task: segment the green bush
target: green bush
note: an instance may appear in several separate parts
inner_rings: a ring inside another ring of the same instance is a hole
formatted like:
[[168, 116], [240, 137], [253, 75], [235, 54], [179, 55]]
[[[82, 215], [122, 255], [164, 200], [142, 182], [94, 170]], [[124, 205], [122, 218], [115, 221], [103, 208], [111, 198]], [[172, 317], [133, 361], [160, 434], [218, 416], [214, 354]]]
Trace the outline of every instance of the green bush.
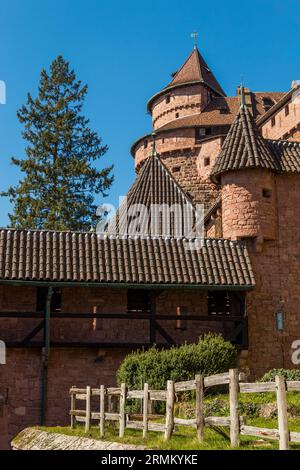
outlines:
[[286, 380], [295, 381], [299, 381], [300, 379], [300, 369], [271, 369], [271, 370], [264, 374], [259, 380], [259, 382], [270, 382], [275, 381], [276, 374], [277, 375], [283, 376]]
[[190, 380], [194, 378], [196, 374], [201, 373], [206, 376], [227, 371], [231, 368], [236, 366], [237, 360], [237, 353], [233, 345], [229, 342], [225, 341], [221, 335], [213, 334], [207, 334], [195, 344], [187, 344], [180, 346], [173, 347], [167, 350], [160, 350], [153, 348], [147, 351], [140, 351], [134, 352], [126, 356], [119, 369], [117, 375], [118, 383], [125, 382], [130, 389], [141, 389], [144, 382], [148, 382], [150, 389], [165, 389], [167, 380], [181, 381], [182, 380]]

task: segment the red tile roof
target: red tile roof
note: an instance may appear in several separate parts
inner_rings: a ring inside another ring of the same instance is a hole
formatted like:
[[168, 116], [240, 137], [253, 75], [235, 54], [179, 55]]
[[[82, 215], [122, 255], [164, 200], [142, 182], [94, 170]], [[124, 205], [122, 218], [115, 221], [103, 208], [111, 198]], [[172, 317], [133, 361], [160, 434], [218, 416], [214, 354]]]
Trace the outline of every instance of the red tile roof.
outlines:
[[0, 281], [55, 282], [86, 283], [113, 284], [148, 284], [188, 286], [189, 285], [209, 287], [217, 286], [251, 288], [255, 283], [247, 248], [243, 243], [220, 239], [203, 239], [203, 245], [194, 250], [188, 249], [188, 239], [162, 238], [102, 238], [95, 233], [66, 232], [31, 230], [2, 229], [0, 235]]
[[247, 168], [265, 168], [277, 172], [300, 173], [300, 142], [276, 141], [267, 140], [263, 138], [255, 121], [247, 106], [242, 106], [226, 137], [219, 155], [212, 170], [212, 175], [216, 176], [228, 171], [232, 171]]
[[[148, 235], [163, 235], [162, 230], [168, 227], [162, 227], [153, 220], [153, 216], [157, 218], [159, 214], [151, 214], [151, 209], [156, 205], [167, 205], [170, 209], [176, 207], [180, 208], [180, 225], [179, 229], [183, 232], [180, 236], [190, 230], [188, 222], [191, 228], [195, 221], [195, 208], [191, 200], [179, 185], [161, 160], [158, 155], [150, 155], [143, 165], [134, 183], [128, 192], [126, 200], [119, 208], [107, 228], [107, 234], [114, 234], [129, 227], [131, 223], [137, 215], [136, 212], [141, 204], [145, 210], [139, 215], [139, 224]], [[170, 235], [175, 233], [174, 220], [170, 220]], [[154, 228], [156, 233], [152, 233]]]

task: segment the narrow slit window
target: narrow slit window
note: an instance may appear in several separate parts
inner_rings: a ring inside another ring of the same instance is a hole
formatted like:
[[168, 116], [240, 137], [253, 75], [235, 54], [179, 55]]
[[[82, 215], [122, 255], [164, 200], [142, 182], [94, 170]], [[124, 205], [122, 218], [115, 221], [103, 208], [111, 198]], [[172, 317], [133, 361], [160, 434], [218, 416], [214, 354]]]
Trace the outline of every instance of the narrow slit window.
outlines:
[[272, 190], [268, 188], [263, 188], [262, 193], [262, 194], [264, 198], [268, 198], [268, 199], [272, 197]]

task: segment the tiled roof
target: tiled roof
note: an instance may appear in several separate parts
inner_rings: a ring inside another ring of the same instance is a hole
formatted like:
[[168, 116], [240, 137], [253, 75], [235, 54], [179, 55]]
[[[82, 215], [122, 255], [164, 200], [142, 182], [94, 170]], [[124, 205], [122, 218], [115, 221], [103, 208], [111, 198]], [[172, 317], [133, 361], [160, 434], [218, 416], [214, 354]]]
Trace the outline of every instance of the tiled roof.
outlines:
[[278, 165], [276, 160], [271, 152], [269, 147], [261, 135], [253, 117], [246, 105], [240, 107], [241, 108], [225, 139], [220, 153], [216, 161], [211, 174], [215, 176], [227, 171], [236, 170], [243, 168], [265, 168], [274, 170], [278, 170]]
[[193, 82], [203, 81], [207, 85], [224, 97], [225, 93], [204, 60], [197, 48], [194, 49], [180, 69], [176, 73], [172, 80], [166, 88], [176, 85], [181, 84]]
[[[176, 129], [182, 127], [207, 126], [212, 126], [231, 125], [239, 111], [240, 105], [240, 98], [238, 95], [233, 97], [216, 97], [199, 113], [179, 118], [168, 123], [157, 129], [156, 132], [170, 129]], [[253, 114], [255, 118], [259, 117], [265, 113], [265, 109], [263, 105], [263, 99], [267, 97], [271, 99], [276, 103], [284, 93], [275, 93], [269, 92], [263, 93], [259, 92], [257, 93], [251, 93], [252, 99]]]
[[[121, 205], [116, 214], [108, 226], [107, 233], [118, 233], [122, 229], [124, 235], [124, 227], [129, 225], [134, 219], [134, 214], [130, 211], [142, 204], [145, 210], [139, 214], [139, 224], [148, 235], [151, 235], [153, 218], [151, 218], [151, 208], [155, 205], [166, 205], [170, 208], [175, 205], [179, 206], [183, 217], [184, 213], [189, 219], [182, 218], [182, 230], [184, 234], [186, 228], [185, 223], [192, 220], [191, 226], [193, 226], [195, 209], [191, 200], [180, 187], [174, 178], [156, 154], [149, 156], [139, 173], [136, 180], [130, 189], [127, 195], [127, 199]], [[152, 235], [165, 235], [162, 232], [162, 227], [157, 226], [158, 231]], [[170, 235], [175, 233], [172, 225]]]
[[282, 141], [278, 141], [266, 140], [266, 142], [273, 155], [277, 165], [279, 171], [283, 172], [294, 173], [300, 173], [300, 142]]
[[187, 250], [188, 240], [171, 238], [123, 239], [102, 238], [95, 233], [89, 233], [2, 229], [0, 235], [0, 280], [30, 281], [106, 283], [195, 285], [200, 286], [232, 286], [250, 288], [254, 285], [254, 279], [246, 247], [243, 243], [220, 239], [205, 239], [202, 247], [195, 250]]

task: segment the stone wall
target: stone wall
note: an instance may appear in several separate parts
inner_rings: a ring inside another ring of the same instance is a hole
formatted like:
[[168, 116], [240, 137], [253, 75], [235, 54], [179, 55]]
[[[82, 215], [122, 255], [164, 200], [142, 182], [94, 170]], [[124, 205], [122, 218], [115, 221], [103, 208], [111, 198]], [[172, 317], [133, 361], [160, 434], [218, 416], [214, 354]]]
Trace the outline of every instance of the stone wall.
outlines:
[[152, 105], [152, 118], [153, 128], [157, 129], [176, 119], [190, 115], [197, 114], [208, 104], [208, 91], [203, 85], [199, 84], [194, 85], [177, 87], [170, 90], [166, 90], [164, 94], [162, 94], [155, 99]]
[[[130, 350], [125, 348], [90, 347], [72, 348], [73, 347], [51, 348], [48, 372], [47, 425], [66, 425], [69, 421], [68, 413], [70, 404], [68, 390], [73, 385], [84, 387], [88, 384], [96, 387], [102, 383], [111, 386], [116, 384], [116, 372], [122, 360]], [[42, 357], [41, 348], [17, 348], [7, 347], [7, 364], [0, 366], [0, 394], [5, 397], [6, 403], [3, 407], [3, 415], [0, 419], [0, 449], [7, 448], [10, 439], [25, 427], [40, 424]], [[120, 343], [149, 342], [149, 322], [145, 320], [120, 320], [66, 319], [52, 318], [51, 323], [51, 339], [57, 341], [119, 342]], [[123, 313], [126, 318], [127, 302], [126, 289], [90, 288], [63, 288], [62, 293], [62, 308], [64, 312], [83, 312], [91, 313], [96, 305], [98, 312], [111, 313]], [[178, 306], [185, 307], [188, 314], [207, 315], [207, 292], [184, 289], [178, 290], [163, 291], [157, 295], [157, 313], [175, 314]], [[36, 311], [36, 287], [0, 286], [1, 311]], [[212, 330], [219, 331], [222, 326], [219, 322], [190, 322], [183, 330], [176, 328], [176, 320], [159, 321], [176, 342], [195, 341], [203, 333]], [[0, 338], [4, 340], [21, 340], [39, 323], [41, 319], [0, 319]], [[163, 337], [157, 333], [157, 343], [165, 342]], [[41, 332], [35, 339], [42, 340]]]
[[262, 134], [266, 139], [300, 141], [300, 100], [298, 95], [297, 101], [288, 103], [275, 114], [267, 121], [263, 124], [262, 129]]
[[[264, 226], [257, 194], [259, 194], [262, 182], [267, 181], [264, 170], [260, 175], [254, 169], [247, 172], [236, 172], [233, 180], [233, 174], [227, 176], [224, 180], [224, 197], [222, 202], [223, 212], [223, 228], [225, 237], [245, 236], [248, 246], [256, 283], [255, 289], [247, 295], [247, 308], [249, 323], [249, 354], [248, 358], [253, 378], [259, 377], [266, 371], [272, 368], [296, 368], [300, 366], [292, 363], [292, 341], [300, 339], [300, 315], [299, 311], [300, 295], [299, 269], [300, 263], [299, 249], [300, 241], [299, 221], [300, 217], [300, 180], [299, 175], [284, 175], [272, 176], [276, 211], [270, 211], [271, 220], [274, 220], [276, 239], [257, 242], [247, 238], [264, 232], [260, 228], [260, 222]], [[275, 313], [279, 308], [283, 309], [285, 316], [285, 323], [284, 332], [276, 331]]]
[[265, 170], [260, 170], [251, 169], [247, 170], [241, 170], [224, 174], [221, 178], [222, 186], [222, 207], [223, 237], [234, 239], [249, 237], [258, 237], [268, 239], [274, 239], [276, 235], [276, 210], [274, 177], [272, 173]]
[[221, 150], [221, 148], [224, 138], [222, 137], [218, 137], [213, 139], [205, 141], [201, 144], [201, 148], [197, 160], [197, 165], [198, 173], [201, 178], [205, 180], [209, 179], [211, 171], [218, 156]]

